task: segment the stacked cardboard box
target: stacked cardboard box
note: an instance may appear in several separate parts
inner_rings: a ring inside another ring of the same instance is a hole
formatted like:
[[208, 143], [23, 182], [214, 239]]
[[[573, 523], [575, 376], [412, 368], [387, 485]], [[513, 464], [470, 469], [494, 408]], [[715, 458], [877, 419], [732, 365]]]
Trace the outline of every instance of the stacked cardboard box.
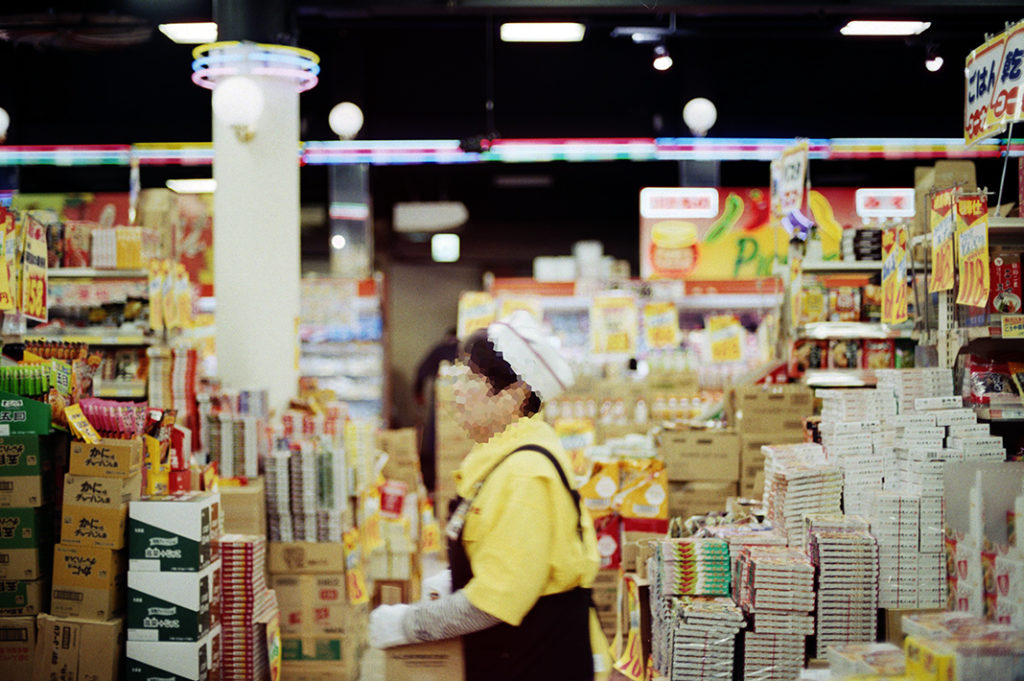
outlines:
[[739, 476], [740, 438], [736, 432], [725, 430], [698, 430], [681, 427], [670, 427], [662, 430], [656, 437], [659, 456], [664, 461], [669, 482], [668, 503], [670, 516], [684, 518], [712, 511], [724, 511], [727, 498], [736, 495]]
[[761, 447], [768, 445], [798, 443], [804, 441], [804, 419], [812, 414], [814, 410], [812, 391], [805, 386], [788, 384], [784, 385], [758, 385], [742, 386], [735, 388], [731, 396], [730, 412], [740, 437], [740, 450], [739, 495], [748, 498], [758, 498], [763, 494], [764, 478], [764, 457]]
[[[366, 638], [365, 627], [368, 621], [366, 593], [360, 594], [350, 590], [346, 576], [346, 562], [342, 544], [289, 543], [271, 542], [269, 565], [271, 584], [279, 602], [282, 649], [282, 677], [294, 681], [319, 681], [326, 678], [335, 681], [354, 681], [358, 674], [358, 658]], [[356, 565], [349, 570], [355, 576]]]
[[208, 492], [190, 492], [185, 494], [151, 497], [131, 502], [129, 510], [129, 555], [127, 622], [127, 675], [129, 681], [141, 681], [156, 675], [175, 675], [189, 681], [203, 679], [220, 665], [221, 632], [219, 619], [221, 562], [216, 550], [220, 527], [219, 494]]

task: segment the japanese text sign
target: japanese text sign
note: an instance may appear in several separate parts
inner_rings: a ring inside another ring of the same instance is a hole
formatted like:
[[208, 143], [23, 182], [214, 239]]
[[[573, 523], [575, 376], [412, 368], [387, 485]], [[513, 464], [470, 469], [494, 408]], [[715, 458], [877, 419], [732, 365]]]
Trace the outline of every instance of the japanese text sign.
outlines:
[[712, 363], [719, 363], [736, 362], [742, 360], [742, 340], [743, 328], [735, 316], [731, 315], [717, 315], [706, 318], [706, 326], [709, 338], [711, 359]]
[[959, 288], [956, 303], [981, 308], [987, 304], [990, 287], [990, 275], [988, 251], [988, 214], [987, 197], [983, 194], [957, 196], [955, 201], [956, 217], [956, 235], [959, 270]]
[[30, 213], [25, 218], [23, 235], [24, 241], [21, 292], [22, 311], [27, 318], [42, 321], [47, 321], [47, 226]]
[[636, 301], [632, 296], [614, 293], [595, 295], [591, 310], [591, 335], [593, 352], [600, 354], [635, 354], [638, 334], [639, 322]]
[[913, 217], [915, 213], [915, 197], [913, 188], [863, 188], [856, 191], [855, 195], [856, 211], [858, 216], [865, 219], [876, 218], [880, 219], [906, 217]]
[[779, 160], [772, 163], [771, 204], [773, 213], [778, 217], [787, 215], [794, 211], [799, 211], [803, 206], [805, 197], [809, 147], [806, 140], [787, 149]]
[[1024, 33], [1024, 21], [993, 38], [969, 54], [966, 61], [965, 82], [964, 139], [969, 144], [999, 133], [1007, 124], [1024, 118]]
[[660, 219], [695, 218], [715, 218], [719, 212], [719, 198], [717, 188], [668, 187], [646, 187], [640, 191], [640, 217]]
[[907, 230], [905, 225], [901, 224], [885, 228], [883, 235], [882, 302], [882, 323], [897, 324], [908, 320], [908, 307], [906, 265]]
[[932, 244], [931, 255], [932, 276], [929, 281], [929, 292], [936, 292], [950, 290], [954, 287], [954, 264], [953, 241], [955, 215], [953, 211], [953, 189], [948, 189], [932, 195], [930, 200], [929, 211]]

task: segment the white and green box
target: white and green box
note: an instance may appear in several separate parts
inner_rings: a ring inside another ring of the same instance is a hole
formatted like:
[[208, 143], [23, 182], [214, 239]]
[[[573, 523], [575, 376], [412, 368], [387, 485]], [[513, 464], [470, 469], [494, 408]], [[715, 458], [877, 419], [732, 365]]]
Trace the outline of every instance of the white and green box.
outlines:
[[211, 617], [214, 595], [218, 591], [217, 582], [219, 578], [220, 562], [216, 561], [202, 571], [169, 573], [128, 571], [127, 638], [134, 641], [197, 641], [209, 632], [213, 623]]
[[129, 570], [155, 572], [195, 572], [205, 569], [214, 560], [213, 551], [214, 529], [219, 523], [219, 494], [208, 492], [191, 492], [177, 495], [149, 497], [131, 502], [129, 508]]
[[156, 678], [162, 681], [209, 681], [211, 671], [220, 663], [219, 654], [221, 631], [219, 625], [198, 641], [188, 642], [152, 642], [128, 640], [126, 644], [126, 681], [151, 681]]

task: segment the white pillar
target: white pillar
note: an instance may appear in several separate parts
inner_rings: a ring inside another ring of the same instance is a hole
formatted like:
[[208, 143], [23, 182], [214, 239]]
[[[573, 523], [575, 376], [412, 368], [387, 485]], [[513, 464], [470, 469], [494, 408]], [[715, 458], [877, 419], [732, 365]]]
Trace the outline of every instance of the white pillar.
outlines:
[[300, 309], [299, 96], [292, 81], [264, 76], [249, 76], [262, 90], [264, 106], [252, 140], [241, 141], [232, 127], [213, 116], [214, 175], [217, 185], [214, 200], [214, 279], [217, 371], [226, 388], [267, 388], [270, 407], [279, 411], [297, 392], [298, 370], [298, 322]]

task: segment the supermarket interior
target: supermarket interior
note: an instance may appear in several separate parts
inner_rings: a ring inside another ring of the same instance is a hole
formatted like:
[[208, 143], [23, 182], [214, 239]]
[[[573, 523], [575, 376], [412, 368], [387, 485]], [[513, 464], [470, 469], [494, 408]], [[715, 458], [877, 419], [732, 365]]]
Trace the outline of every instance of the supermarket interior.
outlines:
[[1024, 508], [1024, 15], [1017, 0], [846, 2], [551, 0], [95, 0], [47, 0], [0, 8], [0, 290], [0, 681], [745, 681], [1019, 681], [1024, 678], [1024, 553], [1014, 525]]

